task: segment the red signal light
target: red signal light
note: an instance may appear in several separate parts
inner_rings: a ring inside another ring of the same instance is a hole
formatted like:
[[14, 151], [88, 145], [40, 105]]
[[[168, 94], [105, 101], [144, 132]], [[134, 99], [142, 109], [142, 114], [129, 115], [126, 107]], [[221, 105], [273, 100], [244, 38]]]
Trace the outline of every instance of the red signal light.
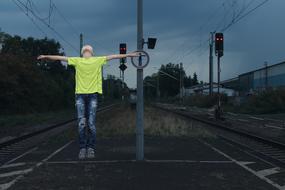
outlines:
[[223, 56], [224, 44], [223, 45], [224, 41], [224, 38], [223, 33], [216, 33], [215, 36], [215, 49], [216, 55], [221, 56], [219, 57]]
[[[120, 43], [119, 47], [120, 53], [121, 54], [126, 54], [127, 52], [127, 44], [125, 43]], [[122, 58], [121, 60], [120, 58], [120, 63], [126, 63], [126, 58]]]
[[121, 54], [126, 54], [127, 48], [127, 47], [126, 43], [121, 43], [119, 47], [120, 53]]

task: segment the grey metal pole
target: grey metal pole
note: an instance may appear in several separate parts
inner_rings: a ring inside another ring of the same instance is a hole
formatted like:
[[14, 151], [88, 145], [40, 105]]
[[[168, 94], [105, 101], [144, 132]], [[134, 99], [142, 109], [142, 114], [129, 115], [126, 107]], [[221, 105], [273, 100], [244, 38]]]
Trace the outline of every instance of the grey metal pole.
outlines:
[[[140, 161], [144, 160], [144, 120], [143, 122], [144, 117], [143, 88], [143, 69], [137, 69], [137, 97], [136, 112], [137, 110], [136, 119], [136, 160]], [[137, 0], [137, 50], [139, 51], [143, 50], [143, 0]], [[139, 64], [141, 67], [142, 63], [141, 57], [139, 60]]]
[[220, 66], [220, 56], [218, 53], [218, 66], [217, 64], [218, 68], [218, 108], [220, 109], [221, 104], [221, 100], [219, 99], [221, 99], [220, 96], [220, 75], [221, 71]]
[[161, 100], [160, 99], [160, 92], [159, 79], [159, 73], [161, 72], [158, 72], [157, 81], [157, 101]]
[[183, 78], [182, 73], [183, 65], [184, 64], [180, 63], [180, 102], [182, 102], [183, 92]]
[[124, 82], [124, 71], [122, 71], [122, 88], [123, 94], [122, 93], [122, 98], [123, 102], [125, 97], [124, 96], [124, 91], [125, 87]]
[[216, 32], [211, 32], [210, 35], [211, 35], [210, 38], [210, 44], [209, 42], [210, 49], [209, 64], [209, 95], [211, 95], [212, 97], [213, 93], [213, 49], [214, 37], [214, 33]]

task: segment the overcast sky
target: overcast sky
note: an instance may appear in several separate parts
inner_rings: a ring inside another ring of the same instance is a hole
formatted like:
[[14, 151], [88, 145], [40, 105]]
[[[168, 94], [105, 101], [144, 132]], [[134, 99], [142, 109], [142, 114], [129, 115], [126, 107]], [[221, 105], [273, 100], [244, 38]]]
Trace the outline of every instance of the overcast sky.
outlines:
[[[14, 4], [13, 0], [0, 1], [0, 27], [4, 32], [25, 37], [31, 36], [39, 38], [47, 37], [56, 39], [62, 43], [65, 52], [69, 56], [78, 56], [79, 52], [70, 46], [79, 49], [79, 33], [83, 32], [85, 44], [91, 44], [94, 48], [97, 55], [104, 55], [118, 52], [119, 42], [127, 42], [129, 51], [136, 50], [136, 0], [52, 0], [56, 7], [51, 9], [49, 0], [33, 0], [33, 6], [28, 5], [35, 13], [59, 33], [69, 44], [64, 41], [30, 13], [29, 14], [43, 31], [39, 30], [23, 12]], [[199, 80], [208, 81], [208, 45], [209, 33], [214, 30], [219, 31], [230, 23], [233, 18], [238, 18], [240, 12], [244, 14], [265, 0], [144, 0], [144, 37], [158, 37], [156, 50], [148, 50], [151, 57], [150, 65], [145, 70], [145, 75], [149, 75], [157, 71], [161, 64], [165, 64], [170, 62], [177, 63], [183, 62], [186, 73], [192, 75], [195, 71], [198, 75]], [[241, 73], [263, 67], [265, 60], [269, 65], [285, 61], [285, 0], [269, 0], [268, 2], [235, 24], [225, 31], [225, 55], [222, 59], [222, 80], [234, 77]], [[136, 71], [128, 60], [128, 68], [125, 73], [126, 83], [131, 87], [136, 87]], [[118, 61], [112, 61], [106, 67], [104, 73], [119, 76]], [[17, 0], [26, 4], [27, 0]]]

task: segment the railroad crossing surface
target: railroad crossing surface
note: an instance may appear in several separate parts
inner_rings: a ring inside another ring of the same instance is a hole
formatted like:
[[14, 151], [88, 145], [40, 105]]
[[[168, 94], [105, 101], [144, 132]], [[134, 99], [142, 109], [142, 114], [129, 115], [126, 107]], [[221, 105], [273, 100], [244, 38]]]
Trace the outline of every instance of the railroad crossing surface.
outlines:
[[[145, 161], [136, 161], [135, 135], [117, 135], [110, 136], [98, 135], [96, 158], [91, 160], [78, 160], [78, 148], [76, 124], [70, 122], [68, 129], [61, 132], [24, 151], [19, 155], [12, 158], [0, 167], [0, 189], [63, 189], [97, 189], [101, 190], [122, 189], [136, 189], [140, 190], [147, 189], [169, 189], [222, 190], [280, 190], [285, 189], [285, 171], [254, 155], [214, 136], [196, 131], [197, 123], [189, 124], [190, 136], [152, 135], [146, 133], [145, 140]], [[151, 117], [152, 122], [160, 119], [147, 112], [146, 118]], [[157, 110], [153, 110], [164, 118], [171, 118], [165, 112], [161, 113]], [[181, 124], [178, 118], [174, 118], [174, 122]], [[122, 118], [123, 111], [117, 116]], [[105, 118], [100, 118], [106, 122]], [[146, 132], [151, 129], [146, 128]]]
[[146, 140], [145, 152], [146, 162], [135, 162], [135, 154], [134, 137], [119, 139], [98, 139], [97, 159], [89, 160], [79, 161], [77, 157], [78, 149], [78, 144], [75, 139], [71, 139], [68, 135], [62, 134], [61, 136], [44, 143], [30, 150], [20, 157], [2, 166], [0, 170], [1, 189], [5, 189], [9, 187], [12, 189], [156, 189], [160, 188], [167, 189], [215, 189], [219, 190], [226, 189], [262, 189], [266, 190], [281, 189], [278, 184], [266, 177], [267, 175], [279, 172], [272, 166], [263, 162], [220, 141], [193, 138], [187, 139], [147, 137]]

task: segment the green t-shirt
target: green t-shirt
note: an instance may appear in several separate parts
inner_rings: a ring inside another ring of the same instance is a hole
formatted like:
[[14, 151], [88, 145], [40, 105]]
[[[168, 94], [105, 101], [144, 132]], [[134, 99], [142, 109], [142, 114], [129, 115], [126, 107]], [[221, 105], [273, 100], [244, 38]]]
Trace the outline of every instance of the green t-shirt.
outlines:
[[76, 57], [68, 57], [68, 65], [74, 66], [76, 71], [76, 88], [75, 93], [78, 94], [85, 94], [98, 93], [102, 94], [102, 66], [107, 63], [107, 59], [105, 55], [101, 57], [92, 57], [88, 58]]

